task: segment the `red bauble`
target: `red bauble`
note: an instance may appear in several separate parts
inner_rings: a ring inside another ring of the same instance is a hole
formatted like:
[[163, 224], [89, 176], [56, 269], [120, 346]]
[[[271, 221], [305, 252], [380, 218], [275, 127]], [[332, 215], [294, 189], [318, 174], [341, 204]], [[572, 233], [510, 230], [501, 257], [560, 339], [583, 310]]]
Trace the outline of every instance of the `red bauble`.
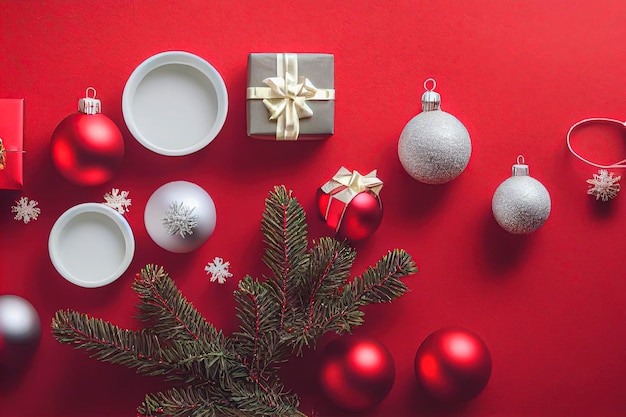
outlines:
[[375, 194], [365, 191], [356, 195], [348, 205], [345, 211], [340, 225], [338, 231], [338, 237], [353, 240], [362, 240], [372, 235], [378, 228], [382, 220], [382, 205], [379, 199]]
[[[90, 186], [103, 184], [113, 177], [121, 165], [124, 157], [124, 143], [122, 135], [119, 129], [113, 121], [99, 112], [99, 101], [94, 98], [82, 100], [97, 101], [97, 107], [88, 107], [86, 110], [81, 102], [81, 112], [73, 113], [61, 121], [52, 134], [51, 143], [51, 156], [54, 165], [62, 176], [73, 183]], [[90, 112], [94, 114], [85, 113]]]
[[367, 191], [360, 192], [346, 205], [339, 201], [333, 201], [331, 196], [318, 189], [317, 196], [318, 208], [322, 217], [326, 220], [327, 225], [336, 230], [337, 237], [341, 239], [348, 239], [354, 241], [361, 240], [370, 237], [377, 229], [381, 224], [383, 212], [380, 198], [374, 193]]
[[430, 334], [422, 343], [417, 351], [414, 364], [416, 376], [420, 384], [429, 395], [438, 401], [453, 403], [467, 401], [477, 396], [485, 387], [491, 375], [492, 363], [490, 354], [486, 345], [475, 333], [460, 327], [445, 327]]
[[319, 383], [326, 397], [338, 406], [348, 411], [364, 411], [372, 408], [381, 402], [388, 394], [392, 388], [395, 377], [395, 367], [393, 359], [386, 347], [374, 339], [349, 336], [343, 336], [330, 342], [324, 350], [319, 359], [318, 374]]

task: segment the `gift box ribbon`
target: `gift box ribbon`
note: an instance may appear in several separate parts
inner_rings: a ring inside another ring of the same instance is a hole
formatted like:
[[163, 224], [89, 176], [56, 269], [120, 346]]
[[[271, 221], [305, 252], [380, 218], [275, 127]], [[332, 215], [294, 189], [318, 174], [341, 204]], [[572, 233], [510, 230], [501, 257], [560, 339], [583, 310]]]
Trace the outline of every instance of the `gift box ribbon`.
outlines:
[[2, 139], [0, 137], [0, 170], [4, 170], [6, 166], [6, 150], [3, 143]]
[[4, 170], [7, 166], [7, 159], [6, 154], [7, 152], [14, 153], [25, 153], [25, 151], [21, 150], [6, 149], [4, 145], [2, 138], [0, 138], [0, 171]]
[[[377, 177], [377, 170], [373, 170], [369, 173], [365, 175], [361, 175], [358, 171], [351, 171], [342, 166], [333, 177], [320, 188], [323, 192], [330, 195], [330, 199], [324, 217], [327, 221], [333, 199], [339, 200], [345, 205], [344, 209], [356, 195], [364, 191], [368, 191], [378, 196], [383, 186], [383, 182]], [[341, 217], [344, 215], [342, 211]]]
[[277, 124], [275, 137], [279, 140], [297, 140], [300, 128], [300, 119], [312, 117], [314, 111], [307, 105], [306, 100], [335, 100], [335, 89], [319, 89], [307, 78], [298, 74], [298, 61], [297, 54], [284, 53], [276, 55], [277, 61], [277, 76], [264, 79], [263, 83], [269, 87], [247, 87], [247, 99], [262, 99], [270, 115], [270, 120], [276, 120]]

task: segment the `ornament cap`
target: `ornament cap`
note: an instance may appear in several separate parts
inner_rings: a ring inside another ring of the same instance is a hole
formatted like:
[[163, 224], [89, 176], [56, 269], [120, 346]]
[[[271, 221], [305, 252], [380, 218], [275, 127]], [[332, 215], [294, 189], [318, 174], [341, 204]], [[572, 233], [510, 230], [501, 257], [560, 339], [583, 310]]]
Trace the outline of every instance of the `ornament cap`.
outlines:
[[[96, 90], [92, 87], [87, 87], [84, 98], [79, 99], [78, 108], [79, 112], [87, 114], [96, 114], [101, 113], [101, 101], [98, 99], [96, 99]], [[90, 91], [94, 92], [91, 98], [90, 96]]]
[[[436, 81], [432, 78], [428, 78], [424, 83], [424, 87], [427, 91], [422, 94], [422, 111], [424, 112], [438, 110], [440, 109], [440, 105], [441, 99], [440, 94], [434, 91], [436, 85]], [[432, 83], [432, 88], [428, 88], [429, 83]]]
[[520, 154], [517, 159], [517, 163], [512, 166], [512, 176], [529, 176], [529, 166], [525, 164], [524, 163], [524, 157]]

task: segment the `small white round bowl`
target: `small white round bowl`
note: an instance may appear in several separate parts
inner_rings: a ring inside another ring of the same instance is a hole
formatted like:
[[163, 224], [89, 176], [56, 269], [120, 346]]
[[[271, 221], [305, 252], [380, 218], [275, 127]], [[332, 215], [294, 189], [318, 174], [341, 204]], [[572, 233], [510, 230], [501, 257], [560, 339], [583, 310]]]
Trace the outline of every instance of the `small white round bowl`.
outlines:
[[134, 236], [131, 227], [123, 216], [115, 210], [101, 203], [83, 203], [70, 208], [59, 217], [51, 229], [48, 244], [50, 258], [56, 270], [67, 280], [79, 286], [89, 288], [102, 287], [116, 280], [127, 270], [134, 256], [135, 246]]
[[154, 55], [143, 62], [133, 71], [124, 88], [122, 100], [122, 109], [125, 122], [133, 136], [145, 147], [159, 154], [169, 156], [179, 156], [191, 154], [203, 148], [215, 139], [225, 123], [228, 106], [228, 97], [225, 84], [219, 72], [210, 64], [199, 56], [183, 51], [169, 51]]

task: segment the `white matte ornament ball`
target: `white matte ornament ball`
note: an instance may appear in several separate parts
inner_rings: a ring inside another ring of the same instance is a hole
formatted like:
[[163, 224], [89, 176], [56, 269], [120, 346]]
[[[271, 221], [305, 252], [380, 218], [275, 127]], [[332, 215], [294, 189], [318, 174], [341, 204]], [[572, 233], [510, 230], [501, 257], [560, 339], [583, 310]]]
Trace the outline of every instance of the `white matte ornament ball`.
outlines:
[[216, 225], [216, 210], [214, 202], [208, 193], [201, 187], [196, 184], [186, 181], [173, 181], [160, 187], [152, 194], [147, 203], [144, 213], [144, 221], [148, 233], [155, 243], [166, 250], [175, 253], [186, 253], [194, 251], [204, 244], [213, 233]]
[[[411, 119], [404, 128], [400, 136], [398, 144], [398, 156], [405, 171], [415, 179], [426, 184], [443, 184], [456, 178], [464, 171], [468, 164], [472, 150], [470, 136], [466, 128], [455, 116], [439, 109], [440, 95], [431, 90], [426, 91], [422, 98], [422, 112]], [[435, 80], [430, 79], [425, 82], [425, 89], [428, 82]]]
[[528, 166], [523, 164], [523, 159], [518, 159], [519, 163], [513, 166], [513, 175], [498, 186], [493, 196], [492, 207], [494, 218], [501, 227], [512, 234], [526, 234], [534, 232], [544, 225], [551, 211], [551, 199], [548, 191], [543, 184], [528, 174]]
[[1, 295], [0, 300], [0, 345], [13, 345], [31, 343], [38, 341], [41, 334], [41, 326], [39, 317], [36, 310], [28, 301], [21, 297], [14, 295]]

